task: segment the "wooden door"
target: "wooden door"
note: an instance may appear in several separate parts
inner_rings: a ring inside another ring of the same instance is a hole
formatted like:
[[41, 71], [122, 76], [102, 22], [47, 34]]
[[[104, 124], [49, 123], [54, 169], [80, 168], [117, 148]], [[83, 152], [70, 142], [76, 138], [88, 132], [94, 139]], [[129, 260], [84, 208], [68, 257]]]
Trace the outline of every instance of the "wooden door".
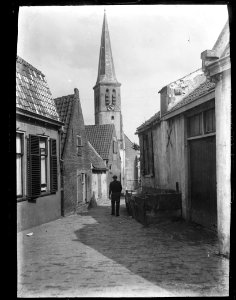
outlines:
[[190, 172], [191, 206], [191, 219], [195, 222], [205, 226], [209, 228], [216, 229], [217, 223], [217, 209], [216, 186], [216, 149], [215, 136], [192, 140], [189, 142], [190, 154]]
[[99, 199], [102, 198], [102, 186], [101, 177], [101, 173], [99, 173], [98, 176], [98, 197]]
[[82, 185], [82, 199], [83, 203], [86, 202], [87, 198], [87, 175], [85, 173], [81, 173], [82, 178], [81, 179], [82, 183], [81, 181]]

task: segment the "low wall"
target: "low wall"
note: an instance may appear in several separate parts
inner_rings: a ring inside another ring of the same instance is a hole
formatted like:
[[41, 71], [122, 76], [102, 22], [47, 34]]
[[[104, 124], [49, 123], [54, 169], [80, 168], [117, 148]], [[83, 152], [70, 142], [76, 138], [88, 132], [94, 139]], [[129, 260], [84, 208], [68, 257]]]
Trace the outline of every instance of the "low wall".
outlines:
[[23, 201], [17, 203], [17, 230], [18, 232], [50, 221], [60, 218], [61, 214], [61, 208], [60, 193], [58, 192], [55, 194], [37, 198], [35, 202]]
[[181, 200], [181, 193], [174, 192], [165, 190], [155, 194], [139, 194], [133, 195], [127, 192], [125, 198], [126, 205], [127, 211], [130, 215], [138, 221], [145, 225], [168, 218], [175, 217], [181, 217], [182, 214], [181, 209], [182, 205]]

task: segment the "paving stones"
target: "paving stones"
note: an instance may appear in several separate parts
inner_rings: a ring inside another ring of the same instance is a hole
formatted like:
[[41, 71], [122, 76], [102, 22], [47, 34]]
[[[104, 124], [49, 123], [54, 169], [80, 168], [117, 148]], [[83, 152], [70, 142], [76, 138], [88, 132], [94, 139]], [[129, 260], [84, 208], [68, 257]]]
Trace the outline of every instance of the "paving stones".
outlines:
[[[124, 297], [195, 296], [228, 296], [229, 260], [216, 255], [218, 247], [215, 236], [190, 224], [181, 221], [152, 224], [147, 228], [128, 216], [126, 212], [124, 198], [121, 202], [120, 217], [110, 216], [110, 202], [105, 200], [96, 207], [84, 213], [72, 215], [18, 233], [18, 297]], [[33, 232], [32, 236], [26, 236], [29, 232]]]

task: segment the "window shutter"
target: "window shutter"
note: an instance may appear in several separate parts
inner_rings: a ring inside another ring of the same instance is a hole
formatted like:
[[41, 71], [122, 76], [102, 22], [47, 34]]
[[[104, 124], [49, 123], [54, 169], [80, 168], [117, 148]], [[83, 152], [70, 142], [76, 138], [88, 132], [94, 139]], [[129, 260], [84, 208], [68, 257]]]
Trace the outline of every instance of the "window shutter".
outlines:
[[28, 195], [26, 195], [30, 198], [36, 198], [40, 195], [41, 191], [40, 176], [41, 176], [40, 171], [40, 157], [39, 140], [39, 136], [29, 135], [29, 137], [27, 140], [27, 185]]
[[58, 184], [57, 167], [57, 149], [56, 140], [54, 139], [50, 139], [50, 188], [51, 192], [56, 192], [58, 189]]

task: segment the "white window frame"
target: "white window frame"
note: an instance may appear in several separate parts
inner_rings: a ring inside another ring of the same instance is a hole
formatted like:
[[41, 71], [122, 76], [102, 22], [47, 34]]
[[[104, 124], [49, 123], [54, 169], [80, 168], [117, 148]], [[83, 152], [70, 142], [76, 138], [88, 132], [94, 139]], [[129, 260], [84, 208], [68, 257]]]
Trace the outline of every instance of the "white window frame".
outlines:
[[[22, 187], [22, 195], [17, 196], [17, 190], [16, 191], [17, 200], [24, 198], [26, 194], [26, 169], [25, 165], [26, 161], [26, 140], [25, 131], [16, 130], [16, 135], [19, 134], [23, 137], [21, 138], [22, 144], [22, 151], [23, 153], [21, 157], [22, 157], [21, 161], [21, 165]], [[17, 188], [17, 186], [16, 185], [16, 190]], [[17, 177], [17, 172], [16, 175]], [[17, 153], [16, 154], [17, 156]]]

